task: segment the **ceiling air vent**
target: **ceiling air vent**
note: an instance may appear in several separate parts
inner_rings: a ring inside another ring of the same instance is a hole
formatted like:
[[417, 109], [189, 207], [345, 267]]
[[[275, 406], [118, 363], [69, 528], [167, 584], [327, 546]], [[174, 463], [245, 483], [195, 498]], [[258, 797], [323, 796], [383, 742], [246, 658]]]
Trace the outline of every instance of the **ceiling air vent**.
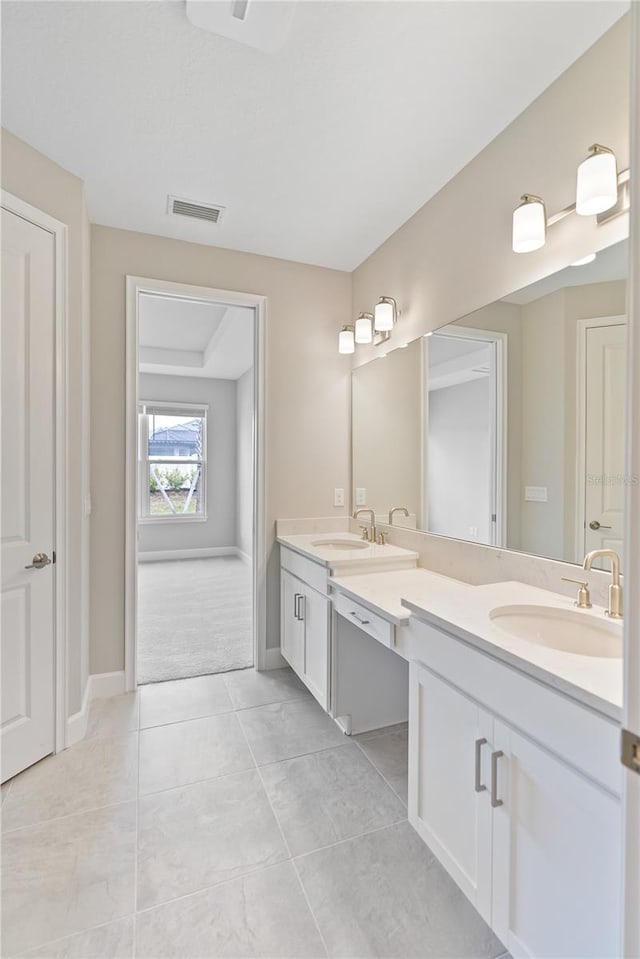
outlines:
[[202, 203], [175, 197], [170, 195], [168, 198], [168, 210], [169, 214], [184, 216], [206, 221], [218, 224], [221, 220], [225, 208], [218, 205]]

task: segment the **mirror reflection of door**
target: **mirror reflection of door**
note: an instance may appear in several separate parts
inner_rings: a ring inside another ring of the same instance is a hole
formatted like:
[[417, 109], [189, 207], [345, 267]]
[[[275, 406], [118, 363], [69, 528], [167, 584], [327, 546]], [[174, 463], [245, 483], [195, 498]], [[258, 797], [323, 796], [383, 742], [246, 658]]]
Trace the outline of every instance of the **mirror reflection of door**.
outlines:
[[625, 480], [626, 352], [626, 324], [624, 316], [582, 321], [580, 332], [580, 351], [579, 420], [583, 446], [580, 456], [578, 483], [583, 486], [584, 494], [578, 518], [577, 562], [592, 549], [610, 548], [622, 555], [623, 543]]
[[489, 545], [500, 545], [503, 521], [500, 491], [503, 485], [500, 469], [499, 440], [503, 431], [503, 409], [499, 399], [499, 370], [501, 355], [495, 334], [460, 329], [434, 334], [426, 339], [428, 396], [426, 422], [425, 514], [429, 531]]

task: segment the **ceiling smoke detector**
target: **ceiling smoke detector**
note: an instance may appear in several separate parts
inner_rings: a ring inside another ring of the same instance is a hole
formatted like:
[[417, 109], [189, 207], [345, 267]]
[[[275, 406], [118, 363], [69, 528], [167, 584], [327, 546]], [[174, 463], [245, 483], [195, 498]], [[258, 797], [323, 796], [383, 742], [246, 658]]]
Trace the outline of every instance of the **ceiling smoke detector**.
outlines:
[[201, 220], [216, 224], [220, 223], [224, 212], [226, 208], [219, 205], [199, 202], [169, 195], [167, 209], [169, 214], [183, 216]]

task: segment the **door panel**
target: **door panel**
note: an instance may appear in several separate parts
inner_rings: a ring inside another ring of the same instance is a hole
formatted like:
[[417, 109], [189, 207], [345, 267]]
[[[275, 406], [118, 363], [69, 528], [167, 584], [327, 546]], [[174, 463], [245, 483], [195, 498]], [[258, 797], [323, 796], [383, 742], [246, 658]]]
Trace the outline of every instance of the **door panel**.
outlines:
[[[409, 762], [409, 820], [485, 919], [490, 922], [491, 894], [491, 810], [488, 788], [493, 719], [473, 701], [426, 668], [412, 662], [410, 685]], [[479, 761], [478, 769], [480, 792], [476, 791], [476, 754]], [[476, 747], [476, 741], [486, 739], [486, 744]]]
[[2, 781], [54, 750], [54, 566], [26, 570], [36, 552], [46, 552], [51, 558], [54, 547], [54, 360], [55, 302], [55, 242], [52, 234], [3, 208], [2, 221], [2, 516]]
[[304, 651], [303, 647], [304, 639], [303, 624], [296, 616], [302, 584], [285, 570], [281, 570], [281, 653], [297, 674], [302, 675], [304, 667]]
[[[623, 539], [625, 487], [624, 479], [625, 461], [626, 381], [626, 324], [589, 328], [586, 334], [586, 344], [585, 505], [585, 529], [584, 552], [599, 548], [612, 548], [622, 555]], [[592, 529], [590, 523], [600, 524], [600, 528]]]
[[619, 802], [544, 749], [495, 720], [495, 744], [505, 755], [498, 761], [497, 797], [504, 803], [494, 810], [493, 928], [514, 956], [599, 958], [620, 956], [621, 823]]
[[304, 620], [304, 628], [305, 638], [304, 643], [305, 657], [304, 678], [310, 690], [323, 708], [328, 709], [329, 636], [330, 600], [313, 590], [306, 588], [301, 606], [301, 614]]

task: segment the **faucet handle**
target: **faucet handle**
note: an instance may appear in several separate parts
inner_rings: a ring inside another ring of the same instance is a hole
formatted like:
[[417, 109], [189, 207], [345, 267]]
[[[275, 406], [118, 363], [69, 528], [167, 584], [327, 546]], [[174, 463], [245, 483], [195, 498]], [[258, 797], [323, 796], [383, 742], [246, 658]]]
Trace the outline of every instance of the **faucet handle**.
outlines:
[[367, 542], [371, 541], [370, 540], [369, 535], [369, 530], [367, 526], [361, 526], [360, 528], [362, 532], [362, 539]]
[[588, 582], [567, 577], [562, 577], [562, 580], [568, 582], [576, 584], [580, 587], [575, 605], [579, 608], [592, 608], [592, 604], [590, 598], [589, 586]]

